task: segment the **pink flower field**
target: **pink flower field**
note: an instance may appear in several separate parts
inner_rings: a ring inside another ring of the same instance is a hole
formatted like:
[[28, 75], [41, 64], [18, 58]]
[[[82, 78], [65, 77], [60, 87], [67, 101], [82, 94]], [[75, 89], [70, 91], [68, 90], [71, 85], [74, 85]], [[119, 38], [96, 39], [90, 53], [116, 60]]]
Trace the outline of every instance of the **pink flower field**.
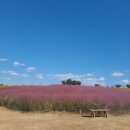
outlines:
[[113, 88], [99, 87], [94, 87], [74, 86], [54, 85], [50, 86], [14, 86], [10, 87], [0, 88], [0, 105], [3, 106], [7, 107], [11, 109], [14, 109], [26, 111], [62, 111], [62, 110], [66, 111], [70, 111], [74, 112], [79, 110], [80, 109], [87, 111], [91, 108], [107, 108], [111, 110], [112, 112], [125, 110], [130, 108], [130, 91], [128, 91], [120, 89]]

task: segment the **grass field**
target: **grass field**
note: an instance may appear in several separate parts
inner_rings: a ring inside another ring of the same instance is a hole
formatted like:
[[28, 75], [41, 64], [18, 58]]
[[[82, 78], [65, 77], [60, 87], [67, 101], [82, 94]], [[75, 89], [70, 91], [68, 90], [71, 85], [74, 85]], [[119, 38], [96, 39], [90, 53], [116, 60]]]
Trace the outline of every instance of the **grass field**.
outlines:
[[12, 111], [2, 107], [0, 107], [0, 130], [130, 130], [130, 115], [116, 116], [108, 115], [108, 118], [101, 117], [91, 118], [90, 119], [89, 114], [87, 115], [88, 117], [82, 117], [81, 115], [72, 113], [68, 113], [64, 112], [65, 113], [60, 112], [56, 112], [42, 113], [31, 112], [25, 113], [17, 111]]
[[130, 109], [130, 91], [126, 91], [121, 89], [112, 88], [100, 87], [94, 87], [74, 86], [54, 85], [50, 86], [16, 86], [1, 88], [0, 91], [0, 105], [11, 109], [25, 111], [41, 111], [45, 112], [54, 111], [65, 111], [74, 112], [78, 111], [82, 109], [82, 110], [87, 112], [89, 110], [87, 109], [96, 108], [106, 108], [110, 109], [112, 113], [116, 112], [120, 113], [122, 112]]

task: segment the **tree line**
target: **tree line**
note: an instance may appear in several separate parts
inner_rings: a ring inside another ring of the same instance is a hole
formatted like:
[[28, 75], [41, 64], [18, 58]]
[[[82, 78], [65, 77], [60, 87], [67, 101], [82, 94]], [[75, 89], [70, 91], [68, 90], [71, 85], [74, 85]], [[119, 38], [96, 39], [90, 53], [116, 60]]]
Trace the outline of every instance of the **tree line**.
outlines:
[[[81, 81], [76, 80], [72, 80], [70, 77], [69, 79], [63, 80], [62, 83], [64, 85], [81, 85], [82, 84]], [[120, 88], [123, 86], [121, 84], [117, 84], [113, 86], [109, 86], [111, 87]], [[103, 85], [98, 84], [95, 84], [95, 87], [101, 86]], [[126, 84], [126, 87], [129, 88], [130, 88], [130, 84]], [[108, 85], [107, 87], [109, 87]]]

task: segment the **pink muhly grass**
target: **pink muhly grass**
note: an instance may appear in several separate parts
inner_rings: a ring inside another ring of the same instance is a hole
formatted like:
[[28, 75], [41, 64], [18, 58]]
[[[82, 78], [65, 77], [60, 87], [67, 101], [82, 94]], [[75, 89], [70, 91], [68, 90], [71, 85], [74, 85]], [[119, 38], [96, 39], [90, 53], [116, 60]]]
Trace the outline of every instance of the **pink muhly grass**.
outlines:
[[92, 87], [74, 86], [54, 85], [52, 86], [14, 86], [0, 89], [0, 96], [1, 100], [3, 97], [8, 97], [18, 101], [26, 101], [29, 103], [45, 103], [49, 102], [62, 104], [66, 102], [66, 103], [75, 104], [80, 105], [78, 106], [83, 106], [87, 105], [91, 107], [106, 107], [110, 109], [116, 109], [120, 108], [121, 109], [130, 107], [130, 91], [126, 91], [119, 89], [114, 88], [96, 87]]

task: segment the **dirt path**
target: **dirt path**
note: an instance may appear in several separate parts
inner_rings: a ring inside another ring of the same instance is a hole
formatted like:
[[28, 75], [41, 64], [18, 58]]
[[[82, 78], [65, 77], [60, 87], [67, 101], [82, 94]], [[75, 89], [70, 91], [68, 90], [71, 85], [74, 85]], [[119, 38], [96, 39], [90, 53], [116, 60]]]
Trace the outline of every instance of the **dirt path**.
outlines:
[[117, 117], [108, 115], [110, 116], [107, 119], [102, 117], [97, 117], [93, 119], [94, 118], [86, 117], [81, 117], [81, 116], [77, 114], [63, 113], [43, 113], [45, 114], [37, 113], [23, 113], [15, 111], [12, 111], [2, 107], [0, 107], [0, 130], [130, 130], [130, 115], [128, 116], [119, 116]]

